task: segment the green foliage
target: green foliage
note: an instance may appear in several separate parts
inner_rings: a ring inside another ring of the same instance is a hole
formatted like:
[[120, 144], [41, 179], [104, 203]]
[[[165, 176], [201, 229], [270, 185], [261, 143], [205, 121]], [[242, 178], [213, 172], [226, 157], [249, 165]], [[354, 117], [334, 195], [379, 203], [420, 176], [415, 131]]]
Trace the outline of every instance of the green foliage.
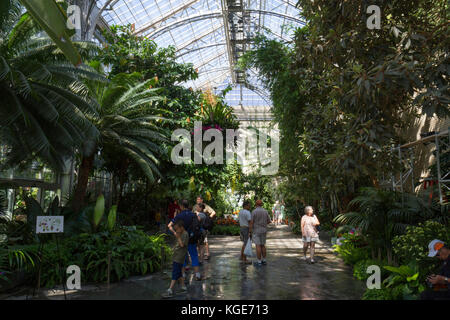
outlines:
[[371, 248], [380, 252], [384, 252], [385, 256], [390, 264], [392, 261], [392, 246], [391, 241], [395, 236], [404, 232], [406, 226], [415, 223], [421, 219], [430, 215], [430, 210], [422, 200], [414, 195], [402, 194], [391, 191], [374, 188], [361, 188], [359, 195], [350, 202], [350, 205], [357, 206], [358, 211], [339, 214], [334, 221], [338, 223], [353, 225], [362, 233], [366, 236]]
[[367, 268], [372, 265], [376, 265], [380, 267], [381, 272], [381, 276], [382, 280], [387, 274], [387, 273], [383, 268], [383, 263], [377, 260], [369, 259], [367, 260], [361, 260], [356, 263], [353, 268], [353, 275], [356, 279], [364, 281], [372, 274], [368, 273], [367, 272]]
[[397, 236], [392, 240], [394, 253], [401, 264], [406, 264], [413, 262], [418, 264], [421, 275], [424, 276], [433, 271], [440, 265], [439, 261], [437, 259], [428, 257], [428, 245], [431, 240], [436, 239], [440, 239], [446, 243], [450, 243], [450, 231], [449, 227], [430, 220], [420, 224], [417, 226], [410, 226], [406, 228], [405, 234]]
[[67, 61], [63, 53], [50, 39], [32, 37], [40, 30], [28, 15], [14, 9], [14, 4], [5, 14], [5, 23], [0, 34], [0, 94], [2, 98], [2, 103], [0, 107], [0, 139], [7, 147], [7, 158], [0, 166], [5, 167], [17, 166], [23, 162], [40, 158], [55, 169], [63, 169], [65, 157], [72, 155], [73, 148], [80, 147], [86, 137], [97, 136], [97, 131], [85, 115], [95, 113], [95, 102], [86, 95], [87, 91], [83, 81], [87, 79], [105, 80], [89, 67], [82, 65], [76, 68]]
[[335, 250], [338, 254], [343, 260], [346, 264], [353, 265], [362, 260], [367, 260], [369, 256], [369, 252], [370, 250], [368, 246], [363, 247], [359, 247], [357, 242], [354, 241], [354, 239], [347, 239], [343, 240], [341, 245], [335, 245], [333, 246]]
[[[74, 264], [80, 266], [82, 273], [81, 279], [83, 283], [96, 282], [106, 282], [108, 274], [108, 258], [110, 254], [110, 261], [111, 281], [116, 281], [134, 275], [142, 275], [160, 270], [171, 254], [170, 248], [166, 245], [163, 235], [149, 236], [134, 227], [122, 227], [111, 232], [105, 231], [93, 234], [82, 234], [66, 239], [60, 244], [61, 256], [64, 266]], [[42, 269], [41, 281], [45, 287], [52, 287], [60, 282], [56, 261], [58, 260], [55, 242], [45, 247], [45, 260]]]
[[381, 289], [366, 289], [366, 290], [363, 295], [362, 300], [392, 300], [392, 296], [391, 289], [382, 287]]
[[8, 246], [5, 244], [0, 245], [0, 280], [10, 283], [11, 281], [10, 277], [16, 272], [22, 271], [27, 272], [32, 272], [36, 266], [38, 262], [38, 257], [36, 251], [37, 245], [32, 245]]
[[239, 226], [229, 225], [231, 226], [214, 225], [213, 229], [211, 230], [211, 234], [214, 235], [227, 235], [236, 236], [240, 235], [240, 228]]
[[[266, 88], [271, 92], [274, 117], [280, 128], [280, 174], [285, 177], [283, 189], [286, 195], [310, 203], [322, 201], [332, 213], [343, 212], [357, 189], [362, 186], [379, 186], [379, 177], [401, 169], [401, 165], [390, 151], [392, 146], [406, 142], [407, 128], [412, 127], [418, 114], [435, 115], [443, 119], [449, 114], [448, 78], [449, 74], [448, 45], [448, 5], [446, 0], [411, 1], [407, 0], [364, 2], [359, 1], [299, 0], [298, 5], [302, 10], [301, 14], [307, 25], [296, 30], [294, 40], [290, 43], [270, 39], [263, 34], [255, 40], [255, 50], [247, 52], [241, 63], [243, 67], [258, 69]], [[378, 4], [383, 12], [380, 30], [369, 30], [364, 22], [368, 17], [366, 13], [368, 4]]]
[[402, 265], [398, 267], [388, 266], [384, 266], [384, 268], [392, 273], [388, 278], [383, 281], [383, 284], [388, 288], [392, 288], [393, 299], [411, 300], [415, 300], [421, 292], [425, 290], [425, 286], [420, 282], [418, 266], [415, 264], [411, 264], [409, 265]]

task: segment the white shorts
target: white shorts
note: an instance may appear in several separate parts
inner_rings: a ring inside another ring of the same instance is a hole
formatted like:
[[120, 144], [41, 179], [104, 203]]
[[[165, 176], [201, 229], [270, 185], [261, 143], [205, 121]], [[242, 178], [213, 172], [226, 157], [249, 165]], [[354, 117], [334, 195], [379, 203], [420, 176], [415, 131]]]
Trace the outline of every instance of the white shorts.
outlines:
[[303, 235], [302, 240], [304, 242], [308, 242], [306, 243], [313, 242], [317, 242], [319, 241], [319, 237], [304, 237]]

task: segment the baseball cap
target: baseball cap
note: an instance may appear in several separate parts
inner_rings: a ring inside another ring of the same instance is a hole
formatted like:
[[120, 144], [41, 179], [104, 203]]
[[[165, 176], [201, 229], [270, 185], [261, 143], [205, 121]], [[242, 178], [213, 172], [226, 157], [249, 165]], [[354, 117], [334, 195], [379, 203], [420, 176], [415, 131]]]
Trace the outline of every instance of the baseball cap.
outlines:
[[428, 257], [432, 257], [436, 256], [437, 253], [439, 249], [440, 249], [444, 246], [444, 242], [440, 240], [436, 239], [435, 239], [431, 241], [428, 246], [429, 250], [429, 252]]

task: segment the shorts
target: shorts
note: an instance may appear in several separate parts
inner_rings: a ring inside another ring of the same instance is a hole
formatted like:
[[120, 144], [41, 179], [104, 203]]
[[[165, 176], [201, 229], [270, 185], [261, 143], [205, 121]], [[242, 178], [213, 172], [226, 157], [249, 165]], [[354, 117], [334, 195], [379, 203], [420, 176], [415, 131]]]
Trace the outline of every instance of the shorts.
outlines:
[[306, 243], [313, 242], [317, 242], [319, 241], [319, 237], [307, 237], [303, 236], [302, 239], [303, 242], [308, 242]]
[[181, 278], [182, 276], [182, 270], [183, 264], [179, 263], [178, 263], [174, 261], [172, 267], [172, 280], [176, 280], [175, 281]]
[[262, 233], [258, 234], [254, 234], [252, 238], [253, 242], [257, 245], [265, 245], [266, 243], [266, 233]]
[[[190, 258], [191, 256], [192, 267], [200, 266], [199, 265], [197, 245], [198, 244], [188, 244], [188, 251]], [[185, 262], [183, 266], [185, 267], [187, 265], [188, 261], [187, 256], [186, 257]]]
[[240, 238], [243, 243], [244, 241], [244, 244], [246, 244], [248, 240], [249, 236], [249, 227], [240, 227]]

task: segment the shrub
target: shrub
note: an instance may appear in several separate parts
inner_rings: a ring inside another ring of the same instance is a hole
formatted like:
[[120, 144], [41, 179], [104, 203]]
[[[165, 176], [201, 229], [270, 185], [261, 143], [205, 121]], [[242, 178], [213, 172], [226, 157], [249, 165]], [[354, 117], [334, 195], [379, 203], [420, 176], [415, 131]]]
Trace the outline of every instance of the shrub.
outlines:
[[370, 248], [367, 246], [361, 246], [363, 243], [363, 239], [359, 236], [347, 234], [346, 237], [347, 239], [342, 240], [342, 244], [333, 246], [338, 255], [343, 259], [346, 264], [353, 265], [362, 260], [366, 260], [369, 258], [369, 254]]
[[240, 235], [240, 226], [232, 225], [214, 225], [213, 229], [211, 230], [211, 234], [214, 235], [229, 235], [236, 236]]
[[362, 300], [392, 300], [392, 298], [391, 289], [383, 287], [380, 289], [366, 289], [362, 297]]
[[384, 263], [377, 260], [369, 259], [367, 260], [361, 260], [357, 262], [354, 266], [353, 270], [353, 274], [356, 279], [364, 281], [368, 279], [368, 278], [371, 274], [367, 272], [367, 268], [372, 265], [376, 265], [380, 267], [381, 274], [381, 278], [383, 279], [387, 276], [388, 272], [383, 268]]
[[428, 245], [431, 240], [435, 239], [439, 239], [448, 244], [450, 240], [450, 229], [447, 227], [435, 221], [426, 221], [425, 223], [421, 223], [417, 226], [408, 226], [405, 234], [398, 236], [393, 239], [393, 251], [401, 264], [409, 264], [410, 262], [414, 262], [418, 264], [419, 270], [422, 277], [424, 277], [429, 273], [439, 267], [440, 263], [437, 259], [428, 257]]
[[411, 300], [415, 300], [422, 291], [425, 290], [425, 286], [420, 283], [419, 276], [419, 271], [417, 265], [413, 263], [409, 265], [402, 265], [398, 267], [386, 266], [383, 268], [391, 272], [391, 275], [386, 279], [383, 282], [386, 286], [392, 288], [392, 294], [394, 299]]
[[[110, 281], [115, 281], [135, 275], [142, 275], [159, 270], [170, 256], [171, 250], [165, 243], [163, 235], [149, 236], [142, 231], [132, 227], [122, 227], [112, 231], [107, 231], [91, 234], [84, 233], [64, 240], [59, 244], [63, 268], [73, 264], [80, 266], [82, 274], [81, 278], [83, 283], [90, 282], [106, 282], [108, 277], [108, 255], [110, 251]], [[52, 287], [62, 282], [57, 268], [58, 256], [56, 244], [53, 242], [45, 245], [45, 252], [41, 274], [41, 284], [46, 287]]]

